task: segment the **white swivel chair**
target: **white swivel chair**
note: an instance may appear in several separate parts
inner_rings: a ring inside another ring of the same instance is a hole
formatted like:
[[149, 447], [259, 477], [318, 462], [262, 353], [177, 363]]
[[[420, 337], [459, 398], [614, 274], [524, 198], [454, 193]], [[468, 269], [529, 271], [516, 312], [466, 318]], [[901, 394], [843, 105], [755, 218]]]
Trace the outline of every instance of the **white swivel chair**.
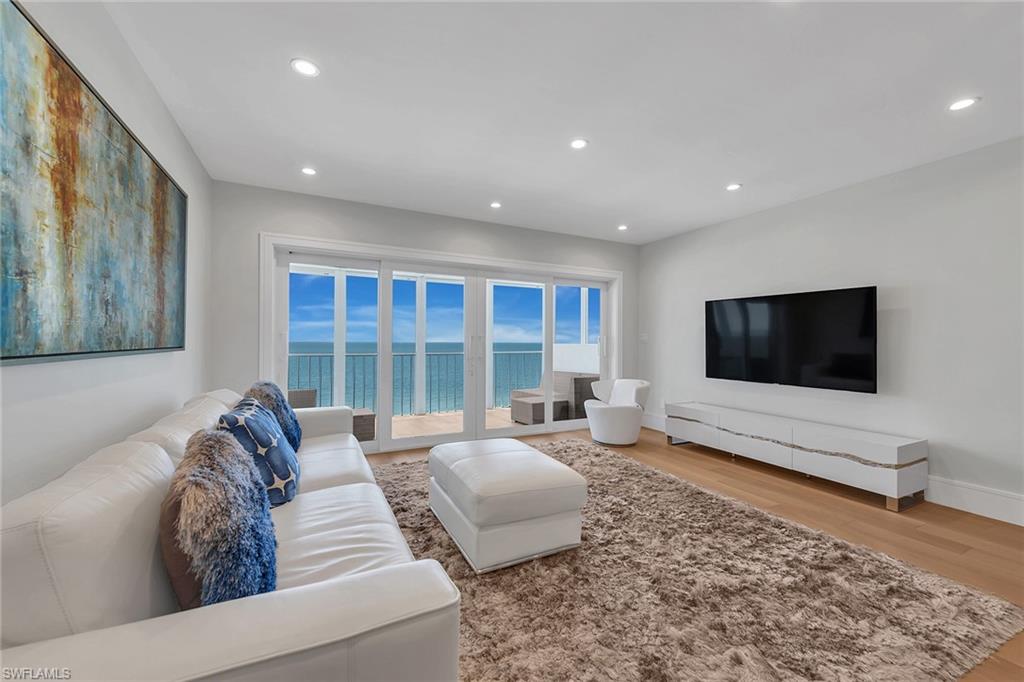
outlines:
[[587, 400], [584, 404], [593, 440], [602, 444], [617, 445], [632, 445], [638, 441], [644, 407], [649, 393], [650, 383], [644, 380], [626, 379], [596, 381], [591, 385], [596, 399]]

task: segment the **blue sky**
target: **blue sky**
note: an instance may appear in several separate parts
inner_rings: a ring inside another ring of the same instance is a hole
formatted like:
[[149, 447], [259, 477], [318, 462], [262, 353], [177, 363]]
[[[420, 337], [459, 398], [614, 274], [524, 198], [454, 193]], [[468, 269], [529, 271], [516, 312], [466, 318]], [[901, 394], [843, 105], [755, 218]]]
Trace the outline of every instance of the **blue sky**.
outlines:
[[[291, 273], [289, 287], [289, 341], [333, 342], [334, 328], [334, 279], [330, 276]], [[346, 342], [376, 342], [377, 330], [377, 278], [349, 276], [347, 280], [347, 325]]]
[[[290, 316], [289, 335], [292, 342], [332, 342], [334, 331], [333, 315], [334, 299], [333, 277], [291, 273], [289, 290]], [[494, 337], [496, 343], [542, 343], [543, 293], [539, 288], [496, 285], [494, 289]], [[464, 329], [463, 285], [456, 283], [427, 282], [427, 342], [462, 342]], [[372, 342], [377, 338], [377, 278], [349, 275], [346, 284], [347, 343]], [[556, 304], [555, 339], [557, 343], [580, 343], [580, 288], [559, 286], [555, 288]], [[415, 281], [397, 279], [393, 287], [393, 342], [402, 343], [415, 341]], [[597, 341], [600, 304], [599, 289], [589, 289], [588, 337], [591, 344]]]

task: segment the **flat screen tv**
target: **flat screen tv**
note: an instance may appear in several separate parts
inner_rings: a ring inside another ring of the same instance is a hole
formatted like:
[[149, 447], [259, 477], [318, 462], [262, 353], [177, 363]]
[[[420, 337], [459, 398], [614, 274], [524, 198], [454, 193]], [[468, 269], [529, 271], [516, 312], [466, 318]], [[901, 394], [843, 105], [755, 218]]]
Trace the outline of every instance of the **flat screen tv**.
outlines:
[[706, 377], [871, 393], [877, 393], [876, 365], [876, 286], [709, 301], [705, 303], [706, 325]]

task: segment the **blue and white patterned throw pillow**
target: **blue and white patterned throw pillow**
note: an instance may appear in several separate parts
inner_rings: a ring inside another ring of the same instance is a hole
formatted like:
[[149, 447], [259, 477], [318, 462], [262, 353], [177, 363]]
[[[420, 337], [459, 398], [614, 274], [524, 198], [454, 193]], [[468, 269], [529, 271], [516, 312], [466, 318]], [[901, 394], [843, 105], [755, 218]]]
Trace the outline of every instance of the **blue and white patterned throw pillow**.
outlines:
[[298, 460], [294, 450], [284, 435], [273, 413], [253, 398], [244, 398], [229, 412], [221, 416], [218, 427], [231, 433], [239, 443], [253, 458], [267, 491], [271, 506], [278, 506], [291, 500], [297, 494], [300, 473]]

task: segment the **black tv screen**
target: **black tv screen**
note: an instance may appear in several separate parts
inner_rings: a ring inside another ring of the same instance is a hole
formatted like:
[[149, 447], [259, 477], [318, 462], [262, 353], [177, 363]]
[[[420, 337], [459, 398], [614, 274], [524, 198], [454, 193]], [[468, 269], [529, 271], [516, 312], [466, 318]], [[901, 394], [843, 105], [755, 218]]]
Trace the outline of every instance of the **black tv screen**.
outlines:
[[876, 369], [876, 286], [710, 301], [706, 301], [706, 377], [871, 393], [877, 392]]

